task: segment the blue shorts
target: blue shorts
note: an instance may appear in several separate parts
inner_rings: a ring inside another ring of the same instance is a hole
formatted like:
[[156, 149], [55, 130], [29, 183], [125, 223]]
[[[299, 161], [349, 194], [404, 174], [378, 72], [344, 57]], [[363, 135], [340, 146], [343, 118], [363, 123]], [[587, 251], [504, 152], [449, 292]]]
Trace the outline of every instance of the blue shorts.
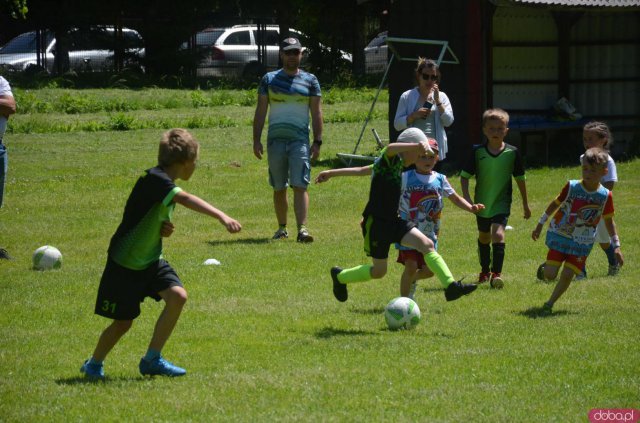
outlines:
[[105, 317], [117, 320], [132, 320], [140, 315], [140, 304], [148, 296], [158, 301], [162, 298], [157, 293], [174, 286], [183, 286], [178, 276], [172, 267], [165, 260], [161, 259], [143, 270], [132, 270], [121, 266], [109, 258], [106, 265], [101, 279], [95, 306], [95, 313]]
[[310, 182], [311, 169], [310, 164], [310, 146], [308, 141], [285, 141], [269, 140], [267, 143], [267, 148], [269, 172], [269, 183], [277, 192], [290, 186], [306, 189]]

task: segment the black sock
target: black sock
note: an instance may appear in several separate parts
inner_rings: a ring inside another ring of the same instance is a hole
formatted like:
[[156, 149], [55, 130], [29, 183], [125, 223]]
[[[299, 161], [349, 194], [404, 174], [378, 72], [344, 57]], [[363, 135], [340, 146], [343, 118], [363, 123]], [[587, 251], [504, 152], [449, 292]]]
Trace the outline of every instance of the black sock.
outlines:
[[490, 244], [483, 244], [478, 239], [478, 249], [479, 261], [481, 266], [482, 272], [486, 273], [490, 271], [491, 257], [491, 248]]
[[505, 254], [505, 243], [493, 243], [492, 246], [493, 259], [492, 260], [492, 272], [501, 273], [503, 265]]

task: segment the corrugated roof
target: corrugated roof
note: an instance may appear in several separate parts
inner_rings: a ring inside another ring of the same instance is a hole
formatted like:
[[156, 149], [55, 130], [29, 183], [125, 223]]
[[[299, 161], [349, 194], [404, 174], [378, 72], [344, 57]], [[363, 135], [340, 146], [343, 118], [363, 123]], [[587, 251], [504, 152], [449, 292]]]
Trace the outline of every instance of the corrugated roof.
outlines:
[[507, 3], [527, 5], [542, 5], [566, 7], [596, 7], [600, 8], [607, 7], [605, 8], [614, 7], [633, 7], [635, 8], [640, 7], [640, 0], [493, 0], [493, 2], [499, 5], [503, 5]]

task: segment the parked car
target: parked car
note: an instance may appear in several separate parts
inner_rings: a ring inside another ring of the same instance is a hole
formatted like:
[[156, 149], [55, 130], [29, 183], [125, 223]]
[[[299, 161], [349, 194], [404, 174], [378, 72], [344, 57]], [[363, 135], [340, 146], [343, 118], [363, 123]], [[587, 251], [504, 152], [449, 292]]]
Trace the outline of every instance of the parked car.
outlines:
[[[73, 29], [69, 31], [69, 69], [78, 72], [114, 70], [114, 55], [115, 31], [113, 27], [93, 27], [89, 29]], [[37, 52], [37, 31], [32, 31], [21, 34], [11, 40], [0, 49], [0, 67], [8, 71], [25, 71], [39, 68], [48, 72], [53, 71], [56, 52], [56, 40], [52, 31], [46, 30], [40, 31], [42, 44], [40, 61], [38, 63]], [[138, 32], [128, 28], [123, 28], [122, 32], [125, 52], [124, 66], [139, 66], [139, 61], [144, 55], [144, 43]]]
[[[195, 47], [203, 58], [197, 66], [197, 77], [220, 77], [254, 79], [268, 71], [277, 70], [279, 58], [279, 46], [280, 38], [278, 25], [267, 25], [265, 34], [266, 54], [263, 66], [258, 59], [258, 29], [256, 25], [237, 25], [227, 28], [207, 28], [197, 33], [195, 37]], [[299, 38], [304, 47], [306, 47], [306, 37], [297, 30], [290, 29], [290, 35]], [[351, 55], [341, 51], [341, 58], [351, 63]], [[306, 54], [303, 58], [303, 65], [306, 58]], [[327, 48], [320, 45], [320, 49]], [[183, 47], [187, 47], [186, 42]]]
[[364, 50], [365, 62], [365, 73], [367, 74], [384, 73], [388, 61], [388, 47], [386, 41], [388, 32], [386, 31], [380, 33], [368, 43]]

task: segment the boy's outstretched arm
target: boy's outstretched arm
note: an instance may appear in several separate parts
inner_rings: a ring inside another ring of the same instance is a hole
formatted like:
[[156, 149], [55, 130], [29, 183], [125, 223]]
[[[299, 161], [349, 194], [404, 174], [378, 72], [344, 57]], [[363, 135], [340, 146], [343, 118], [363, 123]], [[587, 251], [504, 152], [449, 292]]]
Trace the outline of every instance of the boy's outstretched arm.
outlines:
[[548, 218], [554, 213], [556, 209], [560, 206], [561, 202], [556, 198], [549, 204], [544, 213], [540, 219], [536, 227], [532, 233], [532, 238], [535, 242], [539, 237], [543, 227]]
[[528, 200], [526, 187], [526, 183], [524, 179], [516, 179], [516, 181], [522, 200], [524, 212], [524, 219], [529, 219], [531, 216], [531, 211], [528, 204]]
[[456, 206], [462, 209], [475, 214], [476, 213], [484, 209], [485, 207], [484, 205], [479, 203], [477, 204], [472, 204], [456, 193], [454, 193], [448, 197]]
[[320, 183], [328, 181], [330, 178], [338, 176], [364, 176], [372, 174], [372, 165], [366, 165], [368, 166], [333, 169], [323, 171], [318, 174], [315, 179], [315, 183]]
[[620, 247], [620, 240], [617, 234], [616, 226], [612, 216], [605, 218], [604, 219], [605, 226], [611, 239], [611, 243], [614, 248], [614, 252], [617, 262], [621, 267], [624, 263], [624, 259]]
[[174, 197], [175, 202], [197, 212], [211, 216], [219, 220], [222, 225], [225, 226], [228, 232], [233, 233], [239, 232], [242, 228], [240, 223], [234, 219], [231, 218], [224, 213], [207, 202], [196, 196], [183, 191], [179, 191]]
[[429, 145], [427, 141], [423, 141], [418, 143], [409, 143], [397, 142], [389, 144], [386, 148], [385, 152], [387, 157], [391, 157], [405, 152], [414, 151], [425, 154], [431, 156], [435, 154]]

